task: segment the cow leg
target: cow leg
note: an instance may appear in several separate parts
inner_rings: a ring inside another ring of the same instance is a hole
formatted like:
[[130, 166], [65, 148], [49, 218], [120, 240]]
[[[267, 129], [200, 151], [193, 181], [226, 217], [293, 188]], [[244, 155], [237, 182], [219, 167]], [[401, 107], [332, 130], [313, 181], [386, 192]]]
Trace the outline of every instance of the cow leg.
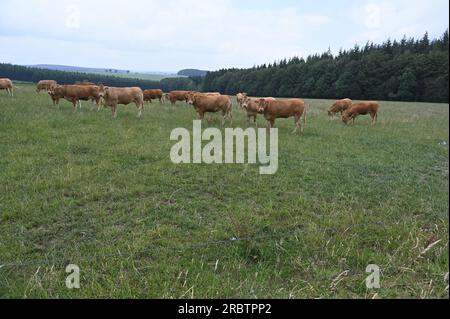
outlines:
[[254, 115], [253, 118], [254, 118], [253, 121], [255, 126], [258, 127], [257, 119], [257, 115]]
[[377, 112], [373, 112], [372, 114], [371, 112], [372, 122], [372, 126], [375, 126], [377, 121], [378, 114]]
[[142, 101], [139, 106], [138, 105], [139, 111], [138, 117], [140, 118], [142, 115], [143, 110], [144, 106], [144, 104]]
[[301, 121], [300, 123], [301, 117], [297, 115], [295, 115], [295, 128], [293, 132], [294, 133], [295, 133], [300, 129], [301, 131]]
[[268, 129], [270, 135], [270, 130], [272, 127], [273, 129], [275, 124], [275, 120], [276, 119], [272, 118], [268, 120], [268, 125], [267, 129]]
[[117, 105], [113, 105], [112, 107], [112, 111], [113, 117], [115, 120], [117, 117]]
[[77, 101], [76, 100], [72, 100], [73, 106], [73, 112], [75, 113], [77, 110]]

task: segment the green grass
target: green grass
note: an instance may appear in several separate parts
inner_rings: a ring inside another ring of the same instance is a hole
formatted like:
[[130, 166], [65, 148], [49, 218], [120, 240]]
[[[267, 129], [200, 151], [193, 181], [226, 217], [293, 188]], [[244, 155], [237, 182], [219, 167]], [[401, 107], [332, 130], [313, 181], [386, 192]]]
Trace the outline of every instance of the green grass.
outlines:
[[[304, 135], [292, 134], [293, 120], [278, 120], [280, 164], [275, 176], [260, 176], [258, 165], [173, 165], [170, 160], [170, 132], [177, 127], [192, 128], [193, 109], [181, 103], [174, 107], [156, 104], [146, 106], [143, 118], [138, 119], [136, 107], [120, 107], [118, 120], [113, 120], [108, 109], [98, 113], [90, 110], [90, 104], [84, 102], [82, 110], [74, 114], [69, 103], [63, 100], [60, 110], [53, 109], [49, 96], [35, 93], [32, 86], [20, 84], [13, 99], [0, 92], [0, 298], [98, 298], [105, 297], [128, 298], [216, 298], [373, 298], [448, 298], [448, 283], [444, 278], [448, 270], [448, 164], [449, 105], [382, 102], [378, 125], [372, 128], [368, 117], [359, 118], [355, 126], [345, 127], [339, 120], [329, 121], [325, 111], [331, 103], [325, 100], [306, 100], [309, 110], [308, 124]], [[70, 290], [65, 287], [65, 268], [70, 262], [81, 267], [81, 290]], [[381, 290], [368, 290], [365, 285], [366, 266], [375, 263], [382, 268]], [[234, 127], [247, 127], [244, 113], [236, 108]], [[424, 254], [420, 255], [432, 236], [441, 241]], [[209, 125], [220, 127], [220, 117], [214, 114]], [[258, 118], [260, 126], [265, 125], [264, 119]]]

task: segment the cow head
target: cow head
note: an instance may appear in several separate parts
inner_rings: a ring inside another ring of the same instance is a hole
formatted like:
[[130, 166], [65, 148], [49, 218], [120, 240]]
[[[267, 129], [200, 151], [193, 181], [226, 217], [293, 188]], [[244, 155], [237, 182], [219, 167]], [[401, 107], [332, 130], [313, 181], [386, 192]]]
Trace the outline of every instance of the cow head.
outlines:
[[186, 101], [189, 105], [193, 105], [195, 102], [197, 97], [197, 93], [195, 92], [189, 92], [186, 96]]
[[105, 86], [102, 84], [99, 87], [99, 96], [100, 98], [104, 98], [107, 93], [109, 89], [109, 87]]
[[265, 99], [262, 98], [258, 100], [258, 113], [264, 113], [264, 112], [267, 107], [269, 103], [269, 101]]
[[246, 109], [247, 109], [249, 104], [250, 104], [251, 100], [247, 97], [243, 97], [241, 106]]
[[47, 91], [48, 94], [52, 96], [63, 96], [63, 91], [64, 87], [60, 85], [52, 85]]
[[344, 124], [349, 124], [347, 123], [351, 120], [351, 116], [349, 112], [347, 111], [346, 111], [342, 113], [342, 120]]

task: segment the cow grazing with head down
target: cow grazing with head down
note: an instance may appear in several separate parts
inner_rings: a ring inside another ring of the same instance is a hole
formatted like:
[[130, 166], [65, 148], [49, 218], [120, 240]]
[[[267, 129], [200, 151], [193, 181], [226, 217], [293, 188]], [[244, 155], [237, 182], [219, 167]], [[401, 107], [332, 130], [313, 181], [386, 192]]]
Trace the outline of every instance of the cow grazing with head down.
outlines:
[[223, 116], [223, 120], [222, 125], [224, 125], [226, 118], [229, 118], [232, 124], [232, 101], [230, 97], [225, 95], [211, 95], [200, 93], [191, 93], [188, 97], [188, 104], [193, 105], [193, 106], [197, 112], [200, 119], [203, 120], [205, 113], [213, 113], [222, 112]]
[[177, 101], [182, 101], [187, 102], [187, 97], [189, 93], [189, 91], [172, 91], [168, 94], [167, 98], [171, 103], [173, 107], [175, 105]]
[[49, 91], [54, 87], [58, 85], [56, 81], [52, 80], [42, 80], [40, 81], [39, 81], [36, 88], [36, 92], [38, 93], [43, 90], [44, 90], [48, 92]]
[[[306, 124], [306, 109], [304, 101], [299, 99], [276, 100], [271, 98], [272, 99], [261, 99], [259, 113], [263, 113], [265, 118], [268, 122], [269, 128], [273, 128], [277, 118], [287, 118], [294, 117], [296, 126], [293, 132], [294, 134], [299, 128], [302, 133]], [[303, 118], [304, 126], [301, 125], [301, 118]]]
[[328, 111], [328, 115], [331, 117], [334, 117], [337, 113], [341, 113], [341, 115], [353, 104], [352, 100], [348, 98], [344, 99], [343, 99], [335, 101], [334, 103]]
[[352, 104], [353, 105], [342, 114], [342, 120], [346, 125], [351, 120], [354, 125], [356, 117], [361, 115], [365, 115], [370, 114], [372, 121], [372, 127], [376, 124], [378, 116], [379, 108], [379, 103], [374, 101], [370, 101], [368, 102], [363, 102]]
[[152, 103], [152, 101], [153, 99], [158, 100], [162, 104], [163, 102], [164, 94], [162, 90], [158, 89], [148, 89], [150, 90], [145, 90], [143, 91], [144, 97], [144, 101]]
[[121, 88], [107, 87], [101, 87], [102, 95], [104, 99], [105, 105], [110, 106], [112, 110], [113, 117], [117, 119], [117, 108], [119, 104], [126, 105], [134, 103], [139, 110], [139, 117], [141, 117], [143, 112], [144, 104], [144, 95], [142, 90], [138, 87]]
[[7, 94], [12, 97], [14, 96], [14, 92], [13, 88], [14, 88], [13, 84], [11, 80], [7, 78], [3, 78], [1, 79], [0, 80], [0, 90], [6, 90]]
[[59, 102], [61, 98], [65, 99], [73, 104], [74, 112], [76, 111], [78, 104], [81, 109], [81, 101], [92, 101], [96, 103], [99, 111], [100, 107], [101, 96], [101, 90], [99, 86], [87, 85], [57, 85], [49, 89], [48, 92], [55, 106], [59, 106]]

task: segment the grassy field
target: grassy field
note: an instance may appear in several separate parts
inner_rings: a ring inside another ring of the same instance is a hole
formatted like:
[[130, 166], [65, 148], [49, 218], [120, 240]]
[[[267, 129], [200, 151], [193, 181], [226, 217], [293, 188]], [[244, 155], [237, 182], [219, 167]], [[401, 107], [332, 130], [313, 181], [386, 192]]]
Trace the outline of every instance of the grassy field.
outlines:
[[[329, 121], [325, 111], [331, 103], [325, 100], [306, 100], [309, 110], [308, 124], [304, 135], [292, 134], [293, 120], [279, 120], [279, 172], [273, 176], [259, 176], [259, 165], [173, 165], [168, 155], [174, 142], [169, 141], [170, 132], [177, 127], [193, 128], [194, 110], [181, 102], [175, 107], [156, 104], [146, 105], [143, 117], [138, 120], [136, 107], [120, 107], [117, 121], [113, 120], [109, 110], [91, 111], [88, 102], [75, 115], [68, 102], [63, 101], [60, 110], [53, 109], [49, 96], [35, 93], [32, 86], [20, 84], [13, 99], [0, 92], [0, 298], [82, 298], [86, 297], [147, 298], [374, 298], [449, 298], [448, 282], [449, 196], [449, 104], [433, 104], [382, 102], [378, 126], [371, 128], [369, 117], [359, 118], [355, 126], [345, 127], [340, 120]], [[81, 269], [81, 289], [70, 290], [65, 287], [65, 266], [76, 263]], [[365, 284], [366, 268], [370, 264], [379, 265], [382, 271], [380, 290], [368, 290]], [[235, 108], [233, 127], [247, 127], [244, 112]], [[214, 115], [208, 125], [220, 127], [220, 116]], [[266, 125], [263, 119], [258, 118], [260, 126]]]

